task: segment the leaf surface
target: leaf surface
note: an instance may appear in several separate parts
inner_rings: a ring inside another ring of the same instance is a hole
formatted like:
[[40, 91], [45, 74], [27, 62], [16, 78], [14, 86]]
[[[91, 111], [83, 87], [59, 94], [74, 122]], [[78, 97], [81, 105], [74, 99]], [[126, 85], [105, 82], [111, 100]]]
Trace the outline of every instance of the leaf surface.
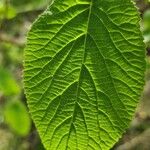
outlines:
[[128, 126], [132, 118], [144, 84], [145, 58], [145, 53], [143, 39], [139, 27], [139, 17], [136, 9], [133, 3], [129, 0], [55, 0], [51, 6], [44, 12], [34, 24], [28, 36], [27, 46], [25, 52], [25, 67], [24, 74], [25, 88], [29, 106], [31, 113], [42, 140], [47, 150], [109, 150], [117, 141]]

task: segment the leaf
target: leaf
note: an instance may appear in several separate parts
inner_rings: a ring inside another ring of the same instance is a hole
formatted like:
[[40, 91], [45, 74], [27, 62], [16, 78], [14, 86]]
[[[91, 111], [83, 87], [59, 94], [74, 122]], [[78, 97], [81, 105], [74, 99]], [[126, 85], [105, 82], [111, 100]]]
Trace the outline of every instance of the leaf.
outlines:
[[34, 24], [28, 36], [27, 46], [25, 52], [25, 65], [24, 76], [25, 88], [29, 106], [33, 119], [40, 134], [42, 140], [47, 150], [109, 150], [118, 140], [129, 124], [133, 116], [144, 84], [145, 59], [145, 53], [143, 39], [139, 27], [139, 17], [136, 9], [133, 3], [129, 0], [55, 0], [53, 3]]
[[142, 23], [143, 27], [143, 31], [144, 41], [146, 44], [148, 48], [150, 44], [150, 10], [149, 10], [145, 11], [145, 13], [143, 15], [143, 23], [142, 21], [143, 25]]
[[26, 136], [29, 132], [30, 130], [31, 124], [30, 120], [29, 115], [24, 104], [19, 101], [12, 101], [14, 102], [9, 102], [6, 106], [4, 111], [5, 119], [6, 122], [13, 131], [22, 136]]
[[0, 94], [3, 94], [7, 96], [17, 94], [21, 91], [20, 90], [19, 86], [13, 78], [9, 71], [0, 67]]
[[16, 12], [15, 8], [11, 7], [13, 6], [8, 6], [8, 9], [5, 5], [4, 2], [0, 2], [0, 19], [5, 19], [3, 18], [11, 19], [15, 17], [16, 16]]
[[33, 0], [25, 0], [17, 1], [19, 0], [14, 0], [10, 2], [17, 10], [17, 14], [18, 13], [29, 11], [43, 10], [47, 5], [48, 4], [52, 1], [50, 0], [35, 0], [37, 1]]

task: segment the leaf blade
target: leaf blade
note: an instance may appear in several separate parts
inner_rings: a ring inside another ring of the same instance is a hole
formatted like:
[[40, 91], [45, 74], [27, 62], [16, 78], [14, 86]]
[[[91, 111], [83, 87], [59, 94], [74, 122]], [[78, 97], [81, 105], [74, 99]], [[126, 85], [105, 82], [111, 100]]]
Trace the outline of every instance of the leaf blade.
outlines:
[[29, 105], [32, 115], [46, 148], [51, 149], [110, 149], [127, 127], [135, 110], [141, 88], [144, 83], [143, 79], [145, 67], [144, 58], [145, 54], [139, 26], [137, 29], [138, 18], [136, 10], [131, 1], [124, 1], [124, 3], [120, 0], [103, 1], [103, 0], [96, 1], [84, 0], [77, 1], [73, 0], [59, 1], [55, 0], [53, 4], [37, 21], [33, 26], [29, 34], [28, 43], [26, 50], [25, 71], [25, 86]]

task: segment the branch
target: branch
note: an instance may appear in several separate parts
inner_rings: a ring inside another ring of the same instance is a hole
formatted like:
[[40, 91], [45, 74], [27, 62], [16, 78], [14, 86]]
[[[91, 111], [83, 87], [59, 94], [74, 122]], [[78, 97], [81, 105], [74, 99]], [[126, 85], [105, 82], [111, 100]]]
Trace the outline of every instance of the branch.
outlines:
[[0, 42], [10, 43], [11, 44], [19, 46], [19, 47], [23, 47], [25, 43], [24, 44], [24, 39], [20, 38], [13, 38], [8, 35], [1, 33], [0, 34]]

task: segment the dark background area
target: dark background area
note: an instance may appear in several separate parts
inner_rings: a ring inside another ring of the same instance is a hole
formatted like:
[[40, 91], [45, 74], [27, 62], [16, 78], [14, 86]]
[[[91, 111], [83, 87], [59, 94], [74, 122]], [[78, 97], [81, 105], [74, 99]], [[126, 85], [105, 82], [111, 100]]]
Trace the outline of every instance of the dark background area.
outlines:
[[[50, 2], [52, 0], [0, 0], [0, 150], [44, 150], [37, 132], [32, 121], [29, 115], [23, 88], [23, 53], [26, 41], [26, 37], [31, 25], [40, 13], [41, 14]], [[145, 74], [146, 83], [144, 89], [141, 99], [136, 111], [135, 116], [132, 121], [128, 130], [124, 134], [120, 141], [116, 144], [112, 150], [150, 150], [150, 1], [146, 0], [135, 0], [136, 4], [139, 10], [141, 18], [140, 25], [141, 23], [141, 30], [143, 33], [144, 41], [146, 45], [146, 50], [147, 70]]]

